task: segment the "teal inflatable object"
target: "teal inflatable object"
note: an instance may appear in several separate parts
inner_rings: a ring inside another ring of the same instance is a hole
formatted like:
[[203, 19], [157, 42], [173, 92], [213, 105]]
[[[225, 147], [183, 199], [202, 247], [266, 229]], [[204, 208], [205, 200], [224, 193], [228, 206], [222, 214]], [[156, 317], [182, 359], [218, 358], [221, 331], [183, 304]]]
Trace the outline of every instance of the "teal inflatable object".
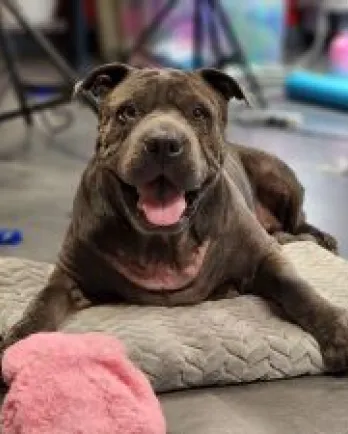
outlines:
[[320, 105], [333, 108], [348, 110], [348, 78], [331, 75], [318, 74], [302, 71], [295, 71], [287, 76], [285, 83], [286, 96], [291, 99]]

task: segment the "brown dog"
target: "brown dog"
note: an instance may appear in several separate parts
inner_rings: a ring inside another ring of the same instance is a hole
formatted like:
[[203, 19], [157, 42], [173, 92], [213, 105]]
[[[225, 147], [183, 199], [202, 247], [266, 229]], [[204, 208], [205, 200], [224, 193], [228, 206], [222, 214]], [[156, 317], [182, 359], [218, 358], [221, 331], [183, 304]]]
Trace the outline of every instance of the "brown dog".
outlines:
[[98, 95], [100, 100], [99, 130], [96, 151], [83, 174], [74, 203], [72, 219], [55, 269], [47, 285], [28, 309], [22, 321], [13, 327], [3, 339], [2, 349], [29, 334], [43, 330], [55, 330], [68, 313], [91, 303], [124, 301], [143, 304], [170, 305], [197, 303], [214, 296], [222, 288], [233, 286], [239, 291], [247, 290], [271, 300], [281, 306], [288, 317], [314, 336], [320, 344], [328, 370], [341, 371], [348, 367], [348, 317], [346, 312], [331, 305], [302, 280], [283, 256], [278, 242], [300, 238], [313, 237], [326, 248], [335, 251], [336, 245], [332, 238], [307, 224], [302, 210], [303, 190], [292, 171], [277, 158], [259, 151], [227, 144], [224, 137], [229, 98], [246, 99], [243, 89], [230, 77], [214, 69], [185, 72], [170, 70], [136, 69], [120, 64], [110, 64], [95, 70], [76, 87], [76, 91], [89, 90]]

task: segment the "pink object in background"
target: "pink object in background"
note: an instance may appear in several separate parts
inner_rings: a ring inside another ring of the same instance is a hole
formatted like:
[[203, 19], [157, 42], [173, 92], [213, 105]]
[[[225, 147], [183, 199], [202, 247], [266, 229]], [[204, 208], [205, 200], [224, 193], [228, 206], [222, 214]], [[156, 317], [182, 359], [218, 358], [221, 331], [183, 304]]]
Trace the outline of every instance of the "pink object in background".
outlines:
[[335, 74], [343, 75], [348, 77], [348, 31], [343, 31], [333, 38], [329, 50], [329, 55], [331, 66], [331, 71]]
[[3, 375], [10, 389], [5, 398], [1, 414], [2, 434], [161, 434], [165, 434], [166, 430], [164, 418], [158, 401], [146, 377], [127, 358], [121, 344], [115, 338], [97, 333], [78, 334], [48, 333], [40, 333], [31, 336], [15, 344], [6, 351], [3, 361]]

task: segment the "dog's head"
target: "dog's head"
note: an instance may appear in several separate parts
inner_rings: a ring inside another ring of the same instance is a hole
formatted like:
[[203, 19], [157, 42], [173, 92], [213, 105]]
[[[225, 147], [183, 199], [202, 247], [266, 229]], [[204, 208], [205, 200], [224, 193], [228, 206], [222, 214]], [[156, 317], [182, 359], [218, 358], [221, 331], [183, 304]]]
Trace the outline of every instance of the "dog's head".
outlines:
[[219, 175], [224, 158], [225, 147], [224, 132], [227, 119], [227, 105], [230, 98], [246, 99], [244, 91], [234, 79], [218, 70], [210, 69], [203, 69], [192, 72], [185, 72], [169, 69], [137, 69], [121, 64], [115, 63], [106, 65], [94, 70], [83, 80], [76, 84], [75, 91], [92, 91], [99, 99], [99, 132], [95, 160], [101, 169], [108, 172], [116, 186], [115, 193], [118, 204], [136, 230], [147, 233], [178, 233], [185, 227], [199, 207], [208, 189], [212, 186]]

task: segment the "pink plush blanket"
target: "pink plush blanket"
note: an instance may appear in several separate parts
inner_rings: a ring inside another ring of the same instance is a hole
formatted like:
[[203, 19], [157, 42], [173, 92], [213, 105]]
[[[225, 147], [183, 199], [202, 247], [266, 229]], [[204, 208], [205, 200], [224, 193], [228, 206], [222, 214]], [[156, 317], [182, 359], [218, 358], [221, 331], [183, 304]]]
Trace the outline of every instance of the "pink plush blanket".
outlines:
[[114, 338], [98, 333], [76, 334], [50, 333], [41, 333], [32, 336], [16, 344], [6, 351], [3, 361], [3, 374], [10, 389], [5, 399], [1, 414], [3, 434], [151, 434], [166, 434], [165, 423], [159, 403], [144, 375], [128, 360], [121, 344]]

